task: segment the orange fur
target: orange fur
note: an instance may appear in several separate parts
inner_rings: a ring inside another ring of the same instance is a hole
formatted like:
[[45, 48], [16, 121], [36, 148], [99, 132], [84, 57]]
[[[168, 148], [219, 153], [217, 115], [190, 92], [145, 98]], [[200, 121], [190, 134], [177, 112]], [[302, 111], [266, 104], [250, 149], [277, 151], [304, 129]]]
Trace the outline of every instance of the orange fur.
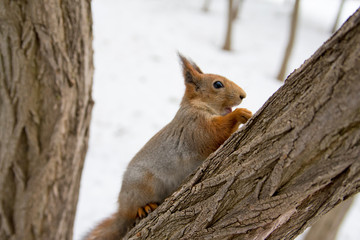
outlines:
[[216, 149], [227, 140], [230, 136], [232, 134], [236, 131], [241, 123], [246, 123], [246, 122], [252, 115], [250, 111], [246, 109], [240, 108], [224, 116], [220, 116], [214, 117], [207, 127], [210, 129], [208, 130], [212, 132], [214, 141], [217, 143]]
[[84, 238], [87, 240], [110, 240], [121, 239], [121, 235], [119, 229], [119, 228], [116, 223], [116, 222], [119, 217], [117, 212], [110, 217], [104, 220], [94, 229], [93, 229], [89, 235]]

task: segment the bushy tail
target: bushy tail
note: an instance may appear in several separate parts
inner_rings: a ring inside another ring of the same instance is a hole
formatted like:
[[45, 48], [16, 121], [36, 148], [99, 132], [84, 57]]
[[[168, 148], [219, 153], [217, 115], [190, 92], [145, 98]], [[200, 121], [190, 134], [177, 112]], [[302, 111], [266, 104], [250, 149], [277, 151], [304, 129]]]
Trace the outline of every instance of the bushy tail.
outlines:
[[104, 220], [93, 229], [83, 240], [118, 240], [125, 236], [125, 235], [130, 228], [133, 224], [134, 223], [134, 219], [129, 219], [125, 218], [118, 213], [114, 213], [111, 217], [107, 218]]

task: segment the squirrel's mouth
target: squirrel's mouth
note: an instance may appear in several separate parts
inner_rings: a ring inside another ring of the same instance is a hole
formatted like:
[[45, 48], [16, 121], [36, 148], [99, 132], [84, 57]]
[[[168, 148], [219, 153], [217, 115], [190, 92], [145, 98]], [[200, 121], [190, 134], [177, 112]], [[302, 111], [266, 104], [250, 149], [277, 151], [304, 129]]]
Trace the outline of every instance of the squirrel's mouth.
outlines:
[[224, 116], [232, 112], [232, 108], [230, 107], [226, 107], [224, 110], [222, 115]]

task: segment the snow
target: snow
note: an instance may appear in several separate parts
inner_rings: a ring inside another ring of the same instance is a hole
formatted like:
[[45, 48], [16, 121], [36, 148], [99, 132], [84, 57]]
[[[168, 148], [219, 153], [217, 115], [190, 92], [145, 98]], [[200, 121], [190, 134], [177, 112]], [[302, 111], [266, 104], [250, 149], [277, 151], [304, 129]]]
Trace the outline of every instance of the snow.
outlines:
[[[257, 0], [245, 1], [239, 17], [234, 26], [233, 51], [229, 52], [221, 50], [226, 27], [226, 14], [227, 1], [212, 0], [208, 14], [201, 11], [203, 1], [185, 0], [135, 0], [131, 1], [119, 0], [92, 0], [93, 17], [95, 70], [93, 92], [95, 103], [91, 125], [91, 132], [88, 151], [81, 182], [80, 194], [74, 231], [74, 239], [79, 240], [97, 223], [115, 211], [117, 196], [120, 189], [122, 176], [127, 164], [146, 141], [172, 119], [177, 110], [183, 94], [184, 88], [177, 52], [178, 51], [194, 60], [203, 71], [223, 75], [240, 85], [248, 94], [242, 105], [255, 113], [263, 104], [282, 84], [274, 78], [280, 66], [288, 36], [290, 18], [293, 2], [288, 0]], [[300, 66], [324, 41], [328, 39], [340, 0], [302, 0], [298, 33], [288, 72]], [[341, 229], [338, 239], [356, 240], [360, 237], [360, 201], [358, 197]], [[352, 0], [348, 0], [343, 10], [341, 23], [357, 9], [359, 2]]]

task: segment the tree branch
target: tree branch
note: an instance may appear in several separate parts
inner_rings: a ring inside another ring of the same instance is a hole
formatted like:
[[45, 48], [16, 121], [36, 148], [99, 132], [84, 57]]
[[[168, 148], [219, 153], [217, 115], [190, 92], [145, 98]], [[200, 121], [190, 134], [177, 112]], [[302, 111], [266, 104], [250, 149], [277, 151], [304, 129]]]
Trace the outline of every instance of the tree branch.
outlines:
[[264, 105], [249, 122], [231, 137], [225, 144], [209, 157], [197, 171], [188, 179], [184, 185], [126, 235], [130, 239], [289, 239], [293, 239], [302, 232], [318, 218], [330, 210], [339, 203], [358, 192], [360, 188], [360, 80], [360, 9], [308, 60], [298, 69], [291, 74], [284, 84]]

